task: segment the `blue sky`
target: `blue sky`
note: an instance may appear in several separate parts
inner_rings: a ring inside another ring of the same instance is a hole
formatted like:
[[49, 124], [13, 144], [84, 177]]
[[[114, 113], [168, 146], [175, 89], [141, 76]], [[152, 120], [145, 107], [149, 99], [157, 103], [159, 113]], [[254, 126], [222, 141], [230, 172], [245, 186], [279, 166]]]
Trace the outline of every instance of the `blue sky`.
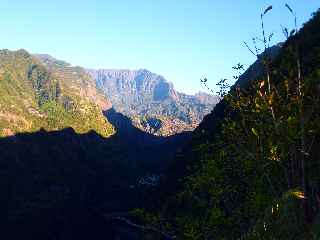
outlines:
[[27, 1], [15, 0], [1, 0], [0, 29], [0, 48], [17, 49], [23, 48], [33, 53], [46, 53], [76, 65], [92, 68], [138, 69], [143, 68], [162, 75], [174, 84], [178, 90], [190, 93], [206, 90], [200, 85], [199, 79], [204, 76], [208, 78], [210, 86], [215, 90], [215, 84], [219, 79], [232, 76], [232, 66], [239, 62], [243, 63], [247, 68], [255, 59], [242, 44], [242, 41], [250, 41], [251, 37], [259, 34], [259, 15], [264, 8], [271, 4], [275, 7], [266, 17], [266, 30], [275, 32], [273, 43], [283, 40], [280, 24], [292, 27], [293, 20], [283, 4], [288, 3], [297, 13], [299, 25], [308, 20], [313, 12], [320, 7], [320, 0], [289, 0], [285, 1], [277, 0], [226, 0], [222, 1], [210, 0], [95, 0], [88, 1], [80, 0], [31, 0]]

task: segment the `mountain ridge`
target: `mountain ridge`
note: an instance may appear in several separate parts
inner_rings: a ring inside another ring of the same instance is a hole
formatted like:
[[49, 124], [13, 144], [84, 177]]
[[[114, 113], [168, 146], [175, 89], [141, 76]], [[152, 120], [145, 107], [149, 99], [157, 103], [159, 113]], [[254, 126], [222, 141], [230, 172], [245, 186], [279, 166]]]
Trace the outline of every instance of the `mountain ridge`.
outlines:
[[[112, 107], [117, 111], [122, 113], [131, 118], [135, 126], [144, 131], [159, 136], [169, 136], [178, 133], [191, 131], [197, 127], [206, 114], [210, 113], [214, 106], [219, 101], [218, 97], [203, 92], [199, 92], [193, 95], [182, 93], [174, 89], [173, 83], [168, 81], [162, 76], [142, 68], [137, 70], [123, 69], [86, 69], [55, 58], [48, 54], [33, 54], [33, 56], [39, 60], [52, 72], [61, 78], [69, 82], [73, 88], [77, 86], [81, 96], [86, 98], [90, 101], [95, 102], [102, 110], [106, 110]], [[155, 118], [161, 127], [154, 127], [152, 123]]]
[[49, 67], [43, 63], [37, 58], [25, 50], [21, 49], [17, 51], [1, 50], [0, 54], [0, 136], [6, 136], [21, 132], [33, 132], [43, 128], [47, 130], [55, 130], [62, 129], [66, 127], [73, 127], [77, 132], [83, 133], [93, 129], [104, 136], [108, 136], [113, 133], [112, 126], [102, 114], [102, 110], [107, 108], [110, 105], [103, 95], [99, 94], [95, 89], [94, 83], [79, 69], [75, 70], [77, 77], [67, 79], [56, 70], [63, 71], [67, 69], [64, 63], [58, 68]]
[[[143, 118], [156, 118], [163, 121], [165, 125], [169, 125], [169, 121], [164, 121], [165, 118], [180, 124], [180, 129], [166, 131], [166, 133], [154, 132], [156, 134], [165, 134], [170, 135], [177, 132], [190, 131], [196, 128], [206, 114], [210, 113], [213, 108], [218, 101], [218, 97], [202, 92], [192, 95], [185, 94], [175, 90], [173, 83], [168, 81], [162, 76], [145, 69], [132, 70], [124, 69], [87, 69], [87, 71], [96, 81], [97, 86], [110, 100], [116, 110], [136, 120], [140, 118], [141, 122]], [[138, 122], [137, 127], [142, 126]]]

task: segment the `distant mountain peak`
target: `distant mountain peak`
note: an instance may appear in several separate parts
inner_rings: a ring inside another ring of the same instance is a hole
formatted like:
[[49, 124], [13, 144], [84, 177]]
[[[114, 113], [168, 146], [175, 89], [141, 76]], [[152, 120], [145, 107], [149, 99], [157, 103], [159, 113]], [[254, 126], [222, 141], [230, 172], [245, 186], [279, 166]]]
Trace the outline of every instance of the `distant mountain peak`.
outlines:
[[[204, 116], [210, 112], [218, 101], [217, 97], [212, 95], [200, 92], [194, 95], [190, 95], [178, 92], [174, 87], [173, 83], [166, 80], [163, 76], [153, 73], [146, 69], [131, 70], [103, 69], [96, 70], [90, 69], [88, 72], [96, 81], [97, 86], [112, 103], [114, 108], [118, 111], [128, 116], [133, 117], [137, 116], [142, 117], [161, 116], [180, 121], [171, 121], [173, 123], [180, 123], [181, 126], [185, 124], [189, 125], [191, 131], [202, 120]], [[155, 121], [142, 121], [146, 123]], [[167, 123], [171, 122], [166, 120]]]
[[[57, 59], [47, 54], [33, 54], [38, 59], [57, 76], [67, 81], [70, 86], [77, 89], [81, 96], [89, 99], [97, 104], [103, 109], [109, 109], [111, 106], [117, 111], [135, 120], [136, 126], [148, 132], [152, 129], [152, 134], [166, 135], [167, 134], [171, 135], [180, 132], [193, 130], [202, 120], [205, 115], [211, 112], [218, 100], [216, 96], [200, 92], [194, 95], [190, 95], [179, 92], [175, 89], [173, 84], [160, 75], [143, 68], [135, 70], [125, 69], [84, 69], [80, 67], [75, 67], [68, 63]], [[161, 129], [154, 128], [153, 122], [161, 122]], [[97, 93], [102, 93], [106, 99], [110, 100], [109, 104]], [[145, 117], [152, 120], [144, 120]], [[177, 127], [172, 126], [176, 123]], [[141, 119], [138, 122], [137, 117]], [[158, 121], [153, 120], [158, 118]]]

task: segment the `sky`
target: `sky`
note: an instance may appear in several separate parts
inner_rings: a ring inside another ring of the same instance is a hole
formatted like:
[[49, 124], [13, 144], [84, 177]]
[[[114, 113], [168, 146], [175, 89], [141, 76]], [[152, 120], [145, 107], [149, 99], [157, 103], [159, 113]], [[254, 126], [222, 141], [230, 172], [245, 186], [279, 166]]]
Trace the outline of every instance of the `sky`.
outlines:
[[284, 40], [280, 25], [293, 27], [293, 18], [283, 5], [287, 3], [296, 11], [299, 27], [320, 7], [320, 0], [222, 0], [129, 0], [27, 0], [0, 0], [0, 48], [15, 50], [23, 48], [32, 53], [46, 53], [75, 65], [91, 68], [124, 69], [146, 69], [163, 76], [169, 81], [173, 82], [178, 90], [187, 93], [193, 93], [206, 90], [200, 83], [200, 79], [204, 77], [208, 78], [208, 85], [215, 91], [217, 82], [222, 78], [229, 78], [233, 75], [232, 67], [239, 62], [248, 68], [256, 58], [243, 46], [243, 41], [251, 42], [251, 37], [260, 36], [260, 14], [268, 5], [273, 5], [273, 9], [265, 17], [266, 32], [270, 33], [274, 31], [273, 44]]

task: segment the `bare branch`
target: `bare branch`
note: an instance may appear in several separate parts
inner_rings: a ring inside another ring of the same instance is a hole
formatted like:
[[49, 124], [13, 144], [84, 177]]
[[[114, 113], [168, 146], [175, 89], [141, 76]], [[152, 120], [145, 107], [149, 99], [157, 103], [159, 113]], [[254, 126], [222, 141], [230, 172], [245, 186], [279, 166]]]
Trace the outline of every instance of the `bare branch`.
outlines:
[[248, 44], [244, 41], [245, 42], [243, 42], [248, 49], [253, 55], [257, 57], [257, 56], [251, 49]]
[[271, 10], [273, 10], [271, 9], [273, 8], [271, 4], [270, 6], [268, 6], [265, 10], [263, 14], [264, 15]]

